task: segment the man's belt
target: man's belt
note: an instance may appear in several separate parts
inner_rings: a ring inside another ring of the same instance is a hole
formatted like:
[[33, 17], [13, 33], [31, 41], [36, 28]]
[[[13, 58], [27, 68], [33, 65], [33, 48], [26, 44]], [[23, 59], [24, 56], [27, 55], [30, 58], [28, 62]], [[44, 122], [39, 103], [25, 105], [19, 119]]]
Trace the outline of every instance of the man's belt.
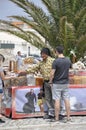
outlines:
[[43, 81], [48, 83], [49, 81], [50, 80], [45, 80]]

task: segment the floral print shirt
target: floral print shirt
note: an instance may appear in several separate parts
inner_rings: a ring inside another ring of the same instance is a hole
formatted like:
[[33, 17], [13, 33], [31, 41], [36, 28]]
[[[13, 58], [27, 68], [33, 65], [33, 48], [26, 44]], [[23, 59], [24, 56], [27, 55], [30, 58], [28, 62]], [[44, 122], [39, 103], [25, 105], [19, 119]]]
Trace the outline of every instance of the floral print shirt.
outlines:
[[40, 72], [42, 75], [44, 80], [49, 80], [50, 76], [50, 73], [52, 68], [52, 64], [54, 60], [54, 58], [47, 56], [49, 57], [45, 60], [47, 61], [42, 61], [38, 63], [40, 64], [38, 64], [34, 67], [32, 69], [32, 67], [28, 69], [27, 68], [27, 73], [31, 73], [29, 72], [33, 73], [37, 71], [41, 71]]

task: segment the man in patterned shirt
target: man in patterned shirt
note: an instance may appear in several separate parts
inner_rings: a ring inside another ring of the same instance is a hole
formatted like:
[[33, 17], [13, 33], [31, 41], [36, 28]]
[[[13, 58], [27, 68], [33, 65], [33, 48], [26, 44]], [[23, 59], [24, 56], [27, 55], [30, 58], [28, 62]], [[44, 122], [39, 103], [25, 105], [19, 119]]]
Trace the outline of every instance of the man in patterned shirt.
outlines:
[[54, 108], [54, 106], [52, 98], [52, 94], [50, 84], [47, 82], [49, 82], [50, 74], [52, 68], [52, 64], [54, 60], [54, 58], [52, 58], [50, 54], [50, 50], [47, 48], [43, 48], [41, 51], [41, 56], [43, 60], [41, 62], [31, 69], [27, 69], [25, 73], [29, 74], [27, 73], [33, 73], [37, 71], [40, 71], [41, 75], [42, 74], [44, 81], [44, 85], [43, 83], [45, 95], [45, 99], [48, 109], [48, 114], [49, 116], [44, 116], [44, 118], [50, 118], [48, 117], [50, 116], [54, 116], [53, 112]]

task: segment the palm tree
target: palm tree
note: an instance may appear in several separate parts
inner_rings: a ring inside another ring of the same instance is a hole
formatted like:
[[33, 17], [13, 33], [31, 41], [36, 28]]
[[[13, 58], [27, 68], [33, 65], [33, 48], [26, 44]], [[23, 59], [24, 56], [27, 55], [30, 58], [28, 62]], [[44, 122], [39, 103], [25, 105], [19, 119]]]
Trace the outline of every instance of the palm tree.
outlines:
[[[11, 23], [7, 21], [3, 21], [1, 20], [0, 22], [2, 22], [10, 27], [18, 28], [17, 29], [17, 31], [13, 30], [9, 28], [5, 29], [2, 29], [2, 31], [6, 31], [15, 35], [22, 38], [33, 45], [39, 48], [41, 48], [45, 46], [48, 46], [51, 50], [55, 49], [57, 45], [61, 44], [64, 45], [65, 51], [65, 55], [67, 55], [68, 56], [71, 50], [71, 49], [76, 51], [76, 55], [81, 49], [80, 55], [78, 55], [78, 59], [81, 55], [81, 51], [83, 56], [84, 51], [80, 47], [81, 44], [83, 48], [84, 46], [86, 51], [86, 44], [84, 39], [86, 38], [86, 0], [45, 0], [41, 0], [47, 9], [48, 13], [47, 13], [41, 8], [37, 6], [32, 2], [28, 0], [9, 0], [11, 1], [18, 5], [21, 8], [27, 13], [27, 17], [19, 16], [10, 16], [13, 18], [17, 20], [22, 21], [28, 25], [30, 25], [37, 33], [32, 32], [28, 30], [29, 31], [25, 31], [15, 26]], [[43, 41], [39, 36], [39, 35], [43, 37], [44, 39]]]

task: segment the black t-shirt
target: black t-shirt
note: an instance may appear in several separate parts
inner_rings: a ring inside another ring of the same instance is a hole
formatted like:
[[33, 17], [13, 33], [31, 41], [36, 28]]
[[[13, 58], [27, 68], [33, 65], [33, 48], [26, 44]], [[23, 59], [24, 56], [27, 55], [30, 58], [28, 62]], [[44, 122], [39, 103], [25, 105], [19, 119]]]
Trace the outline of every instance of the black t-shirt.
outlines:
[[64, 57], [62, 58], [58, 58], [55, 60], [54, 61], [52, 65], [52, 69], [55, 69], [55, 73], [53, 81], [53, 83], [60, 84], [68, 84], [69, 80], [69, 69], [71, 66], [71, 62], [68, 58]]
[[44, 97], [44, 93], [38, 93], [38, 99], [42, 99]]

